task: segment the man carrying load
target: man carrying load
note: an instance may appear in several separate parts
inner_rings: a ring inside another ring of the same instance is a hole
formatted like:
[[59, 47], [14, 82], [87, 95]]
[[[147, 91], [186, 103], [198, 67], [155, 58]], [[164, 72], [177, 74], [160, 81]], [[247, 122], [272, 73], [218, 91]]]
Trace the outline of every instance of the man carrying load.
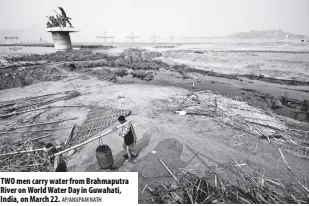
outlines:
[[[134, 152], [133, 147], [136, 143], [136, 135], [133, 127], [131, 123], [130, 122], [126, 124], [118, 130], [118, 128], [116, 127], [112, 130], [120, 132], [119, 133], [119, 136], [123, 138], [124, 141], [123, 146], [127, 154], [123, 157], [128, 160], [126, 161], [132, 162], [133, 158], [137, 156], [138, 155]], [[124, 116], [120, 116], [117, 120], [121, 123], [119, 124], [123, 124], [127, 121], [126, 120]]]
[[67, 166], [65, 161], [62, 155], [54, 156], [58, 151], [57, 146], [56, 148], [53, 144], [49, 143], [48, 142], [44, 148], [45, 153], [46, 152], [49, 157], [50, 155], [50, 162], [53, 166], [53, 172], [68, 172]]

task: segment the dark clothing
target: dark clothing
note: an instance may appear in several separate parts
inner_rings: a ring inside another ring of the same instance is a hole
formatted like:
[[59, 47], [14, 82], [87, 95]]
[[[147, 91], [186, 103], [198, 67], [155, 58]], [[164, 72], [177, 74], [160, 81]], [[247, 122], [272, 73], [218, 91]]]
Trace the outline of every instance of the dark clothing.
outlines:
[[58, 155], [60, 156], [56, 156], [52, 161], [52, 162], [54, 165], [54, 172], [68, 172], [67, 166], [65, 161], [62, 156], [63, 155]]
[[127, 146], [131, 145], [135, 142], [134, 137], [131, 126], [129, 130], [129, 131], [124, 137], [124, 142], [126, 146]]
[[61, 158], [58, 166], [55, 172], [68, 172], [67, 166], [64, 160], [62, 159]]

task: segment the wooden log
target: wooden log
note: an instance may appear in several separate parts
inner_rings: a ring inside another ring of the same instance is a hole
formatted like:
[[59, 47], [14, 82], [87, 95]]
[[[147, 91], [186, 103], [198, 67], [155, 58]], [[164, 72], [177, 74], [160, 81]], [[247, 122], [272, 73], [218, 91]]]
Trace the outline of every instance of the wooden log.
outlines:
[[288, 165], [286, 160], [280, 148], [278, 148], [278, 149], [285, 164], [288, 170], [291, 171], [291, 169]]
[[15, 127], [10, 129], [16, 129], [30, 127], [45, 125], [49, 124], [53, 124], [67, 121], [79, 119], [79, 117], [74, 117], [76, 118], [72, 118], [61, 120], [50, 122], [42, 123], [32, 124], [21, 126]]
[[160, 161], [162, 164], [171, 175], [178, 183], [178, 179], [171, 171], [160, 158]]
[[[67, 152], [74, 149], [82, 146], [98, 139], [104, 137], [102, 136], [106, 136], [106, 135], [111, 133], [115, 130], [110, 130], [102, 134], [92, 138], [81, 143], [71, 147], [55, 154], [53, 155], [56, 156], [57, 156]], [[117, 125], [117, 129], [118, 129], [131, 122], [133, 120], [130, 120], [126, 122], [125, 123], [118, 126]]]

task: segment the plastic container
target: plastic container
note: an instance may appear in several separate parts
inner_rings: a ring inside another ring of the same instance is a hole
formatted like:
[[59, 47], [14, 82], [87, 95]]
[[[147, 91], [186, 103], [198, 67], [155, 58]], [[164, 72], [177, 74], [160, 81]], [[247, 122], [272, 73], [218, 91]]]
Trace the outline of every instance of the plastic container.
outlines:
[[112, 166], [114, 161], [111, 149], [110, 148], [108, 145], [101, 145], [97, 147], [96, 152], [96, 157], [98, 164], [101, 169], [108, 169]]

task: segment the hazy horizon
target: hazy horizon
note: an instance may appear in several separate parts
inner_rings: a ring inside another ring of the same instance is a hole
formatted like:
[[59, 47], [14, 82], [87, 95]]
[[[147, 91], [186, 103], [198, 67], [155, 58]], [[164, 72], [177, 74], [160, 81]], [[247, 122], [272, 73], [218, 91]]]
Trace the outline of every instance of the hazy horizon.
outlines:
[[[115, 37], [116, 41], [125, 41], [127, 36], [131, 35], [132, 31], [136, 35], [140, 37], [139, 41], [144, 41], [150, 38], [153, 33], [163, 38], [176, 37], [198, 37], [223, 36], [238, 32], [243, 32], [253, 30], [261, 30], [280, 29], [284, 31], [298, 34], [309, 35], [309, 0], [189, 0], [98, 0], [78, 1], [68, 0], [64, 1], [56, 0], [0, 0], [0, 30], [5, 29], [24, 28], [34, 25], [39, 25], [45, 27], [47, 20], [45, 16], [55, 14], [52, 10], [57, 10], [57, 6], [62, 6], [65, 10], [68, 16], [72, 18], [73, 26], [82, 31], [73, 35], [77, 41], [98, 41], [97, 36], [102, 36], [106, 30], [108, 36], [111, 35]], [[44, 36], [49, 36], [43, 30]]]

